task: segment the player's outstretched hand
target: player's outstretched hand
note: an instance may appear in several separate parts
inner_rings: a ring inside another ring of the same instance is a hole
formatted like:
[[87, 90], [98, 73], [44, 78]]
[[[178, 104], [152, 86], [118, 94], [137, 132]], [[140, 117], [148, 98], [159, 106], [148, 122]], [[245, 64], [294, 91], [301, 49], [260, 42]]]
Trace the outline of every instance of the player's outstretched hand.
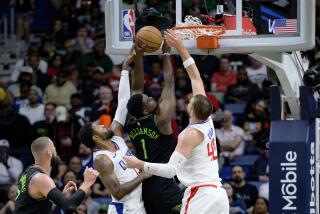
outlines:
[[99, 175], [99, 172], [95, 170], [92, 168], [86, 168], [84, 174], [84, 183], [89, 184], [91, 187], [94, 184], [96, 180]]
[[173, 30], [169, 29], [164, 32], [164, 38], [168, 45], [172, 48], [172, 47], [177, 49], [177, 51], [179, 51], [184, 48], [184, 46], [180, 38]]
[[134, 49], [136, 53], [136, 55], [139, 55], [140, 56], [144, 54], [146, 46], [147, 45], [140, 42], [135, 38], [134, 41]]
[[130, 50], [128, 55], [124, 61], [123, 64], [122, 69], [125, 70], [129, 70], [129, 65], [134, 61], [136, 56], [134, 44], [133, 44]]
[[126, 163], [127, 168], [134, 168], [141, 169], [142, 171], [143, 167], [143, 164], [144, 162], [138, 159], [134, 156], [127, 156], [125, 157], [124, 158], [124, 159]]
[[72, 192], [77, 191], [77, 186], [75, 182], [71, 181], [69, 181], [65, 186], [63, 190], [63, 193], [65, 197], [69, 197]]

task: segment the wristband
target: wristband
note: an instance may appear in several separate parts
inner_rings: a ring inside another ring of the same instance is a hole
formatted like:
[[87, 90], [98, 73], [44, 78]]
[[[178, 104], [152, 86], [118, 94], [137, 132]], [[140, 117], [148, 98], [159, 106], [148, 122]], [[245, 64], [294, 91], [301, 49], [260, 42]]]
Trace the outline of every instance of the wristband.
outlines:
[[186, 70], [190, 65], [195, 64], [195, 62], [193, 58], [191, 57], [189, 58], [183, 62], [183, 65]]
[[168, 52], [165, 53], [163, 53], [163, 55], [168, 56], [172, 55]]
[[127, 70], [122, 70], [121, 73], [121, 77], [123, 75], [124, 76], [128, 76], [129, 75], [129, 71]]

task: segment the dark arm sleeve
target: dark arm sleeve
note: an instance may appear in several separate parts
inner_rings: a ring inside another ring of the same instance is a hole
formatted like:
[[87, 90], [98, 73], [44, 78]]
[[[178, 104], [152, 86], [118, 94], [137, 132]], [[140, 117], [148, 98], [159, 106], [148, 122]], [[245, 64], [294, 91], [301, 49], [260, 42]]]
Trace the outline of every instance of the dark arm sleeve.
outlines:
[[72, 213], [76, 210], [77, 206], [82, 202], [86, 194], [85, 193], [83, 190], [79, 189], [72, 195], [68, 198], [65, 197], [61, 191], [57, 188], [54, 188], [48, 193], [47, 198], [53, 202], [59, 207], [67, 214]]

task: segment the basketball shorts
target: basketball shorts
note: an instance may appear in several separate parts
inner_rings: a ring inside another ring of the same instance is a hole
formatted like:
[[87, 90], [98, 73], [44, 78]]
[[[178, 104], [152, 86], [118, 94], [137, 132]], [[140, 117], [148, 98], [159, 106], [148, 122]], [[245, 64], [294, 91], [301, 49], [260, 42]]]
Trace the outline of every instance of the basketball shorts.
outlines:
[[229, 214], [229, 203], [227, 195], [225, 190], [222, 186], [223, 185], [206, 184], [197, 186], [189, 187], [185, 190], [184, 196], [182, 202], [182, 208], [180, 214]]
[[175, 179], [170, 179], [154, 176], [149, 179], [143, 182], [142, 189], [142, 196], [147, 214], [179, 214], [181, 209], [182, 193], [180, 189], [174, 180]]

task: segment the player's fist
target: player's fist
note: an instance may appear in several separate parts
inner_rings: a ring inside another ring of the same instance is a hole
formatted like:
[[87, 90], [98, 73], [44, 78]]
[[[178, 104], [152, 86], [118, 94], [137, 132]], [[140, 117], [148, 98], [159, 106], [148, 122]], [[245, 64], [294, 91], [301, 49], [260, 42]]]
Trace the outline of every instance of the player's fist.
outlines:
[[124, 159], [126, 163], [127, 168], [134, 168], [141, 169], [142, 171], [144, 163], [144, 162], [138, 159], [134, 156], [128, 156], [124, 157]]
[[84, 174], [84, 183], [86, 183], [90, 185], [90, 186], [94, 184], [96, 180], [99, 175], [99, 172], [95, 170], [92, 168], [86, 168]]

